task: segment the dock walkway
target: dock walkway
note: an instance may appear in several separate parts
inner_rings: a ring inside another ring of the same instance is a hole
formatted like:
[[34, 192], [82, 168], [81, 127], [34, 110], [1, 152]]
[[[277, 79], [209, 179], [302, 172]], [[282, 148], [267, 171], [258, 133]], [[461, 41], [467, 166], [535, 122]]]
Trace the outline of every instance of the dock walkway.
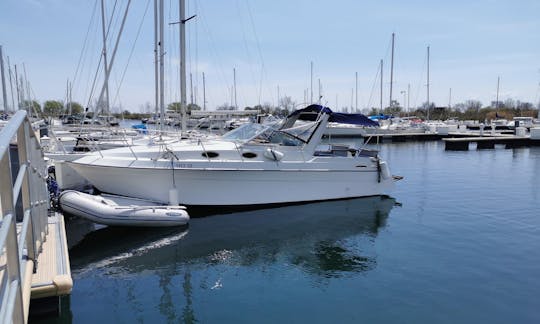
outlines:
[[47, 186], [47, 168], [39, 142], [25, 111], [18, 111], [0, 133], [0, 297], [0, 323], [26, 323], [29, 317], [31, 300], [33, 305], [44, 299], [51, 298], [58, 300], [55, 305], [59, 305], [59, 296], [69, 294], [73, 285], [71, 276], [64, 221], [62, 215], [50, 211], [50, 199]]

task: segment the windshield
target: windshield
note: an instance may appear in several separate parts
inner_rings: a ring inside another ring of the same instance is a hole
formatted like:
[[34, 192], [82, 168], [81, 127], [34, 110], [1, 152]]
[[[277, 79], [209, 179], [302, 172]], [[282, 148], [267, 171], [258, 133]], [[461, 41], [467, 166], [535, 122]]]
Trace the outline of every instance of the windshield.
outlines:
[[269, 127], [260, 124], [252, 123], [248, 123], [228, 132], [222, 136], [223, 139], [233, 141], [240, 141], [244, 142], [252, 139], [262, 133], [269, 130]]
[[[265, 125], [254, 123], [249, 123], [241, 126], [223, 135], [222, 138], [230, 141], [249, 142], [253, 144], [267, 144], [269, 143], [287, 146], [299, 146], [306, 142], [302, 138], [289, 133], [284, 130], [278, 130]], [[288, 132], [291, 129], [287, 129]]]
[[312, 134], [315, 130], [318, 124], [317, 120], [314, 122], [296, 121], [292, 127], [288, 128], [282, 128], [280, 131], [289, 135], [304, 142], [307, 142]]

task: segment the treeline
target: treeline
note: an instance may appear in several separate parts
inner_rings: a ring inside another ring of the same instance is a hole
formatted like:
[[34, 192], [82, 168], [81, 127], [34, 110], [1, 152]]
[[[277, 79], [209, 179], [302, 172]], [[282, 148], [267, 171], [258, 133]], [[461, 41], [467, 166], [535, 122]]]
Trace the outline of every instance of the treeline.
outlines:
[[[511, 121], [515, 117], [538, 117], [538, 111], [532, 103], [527, 102], [515, 101], [512, 98], [505, 101], [493, 102], [489, 106], [484, 106], [480, 101], [474, 100], [469, 100], [463, 103], [456, 104], [451, 107], [436, 107], [433, 103], [429, 104], [425, 103], [420, 107], [407, 110], [397, 105], [393, 107], [388, 107], [382, 110], [383, 114], [398, 116], [402, 117], [407, 116], [415, 116], [422, 119], [441, 120], [453, 119], [462, 120], [477, 120], [482, 121], [503, 118]], [[369, 113], [371, 115], [381, 114], [380, 109], [372, 108]]]
[[[405, 109], [396, 102], [390, 107], [386, 107], [381, 111], [379, 107], [361, 111], [368, 115], [375, 115], [382, 114], [402, 117], [409, 116], [415, 116], [422, 119], [441, 120], [453, 119], [462, 120], [477, 120], [482, 121], [500, 118], [510, 120], [516, 117], [538, 117], [538, 109], [531, 103], [510, 99], [505, 101], [493, 102], [487, 106], [476, 100], [470, 100], [447, 107], [437, 107], [434, 103], [424, 104], [417, 108]], [[34, 100], [21, 102], [21, 108], [27, 110], [33, 115], [39, 117], [57, 117], [68, 114], [79, 115], [85, 113], [85, 108], [78, 102], [65, 102], [58, 100], [47, 100], [42, 105]], [[286, 116], [297, 108], [301, 108], [289, 97], [285, 97], [280, 100], [279, 106], [274, 106], [267, 103], [250, 107], [246, 107], [242, 110], [257, 110], [263, 113], [269, 113], [279, 116]], [[141, 119], [150, 117], [152, 112], [141, 113], [124, 110], [119, 113], [113, 113], [114, 117], [126, 119]], [[180, 112], [180, 103], [174, 102], [167, 106], [167, 111]], [[188, 115], [195, 110], [201, 110], [201, 107], [195, 104], [188, 104], [186, 111]], [[233, 110], [237, 108], [227, 104], [216, 107], [217, 110]], [[87, 116], [92, 117], [92, 111], [86, 111]]]

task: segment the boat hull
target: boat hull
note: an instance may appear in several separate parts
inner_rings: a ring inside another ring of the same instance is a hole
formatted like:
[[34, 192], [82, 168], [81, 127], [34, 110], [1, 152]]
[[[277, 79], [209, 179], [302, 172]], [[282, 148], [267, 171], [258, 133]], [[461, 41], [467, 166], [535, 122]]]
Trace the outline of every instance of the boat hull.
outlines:
[[181, 169], [147, 168], [100, 166], [85, 164], [71, 163], [70, 165], [98, 189], [103, 192], [169, 203], [176, 198], [181, 205], [196, 206], [230, 206], [253, 205], [280, 204], [349, 198], [380, 195], [392, 189], [393, 181], [389, 173], [371, 169], [365, 170], [358, 168], [353, 170], [301, 169], [274, 169], [264, 168], [255, 170], [227, 168]]

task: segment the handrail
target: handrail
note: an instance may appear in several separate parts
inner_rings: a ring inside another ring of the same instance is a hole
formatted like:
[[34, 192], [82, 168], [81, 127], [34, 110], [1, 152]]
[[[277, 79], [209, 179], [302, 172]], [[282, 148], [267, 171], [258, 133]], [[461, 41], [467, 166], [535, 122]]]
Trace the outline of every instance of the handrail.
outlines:
[[[4, 278], [0, 283], [0, 295], [4, 297], [0, 302], [0, 323], [18, 323], [27, 322], [28, 317], [30, 288], [23, 283], [31, 281], [31, 274], [25, 271], [28, 262], [33, 263], [35, 273], [37, 265], [37, 260], [47, 235], [49, 196], [46, 183], [47, 168], [39, 142], [25, 111], [19, 110], [10, 120], [0, 133], [0, 192], [0, 265], [4, 270]], [[13, 173], [15, 166], [12, 162], [10, 144], [16, 144], [18, 153], [19, 167], [16, 174]], [[22, 221], [19, 235], [17, 235], [17, 217]], [[16, 206], [19, 197], [22, 203], [22, 213]]]

